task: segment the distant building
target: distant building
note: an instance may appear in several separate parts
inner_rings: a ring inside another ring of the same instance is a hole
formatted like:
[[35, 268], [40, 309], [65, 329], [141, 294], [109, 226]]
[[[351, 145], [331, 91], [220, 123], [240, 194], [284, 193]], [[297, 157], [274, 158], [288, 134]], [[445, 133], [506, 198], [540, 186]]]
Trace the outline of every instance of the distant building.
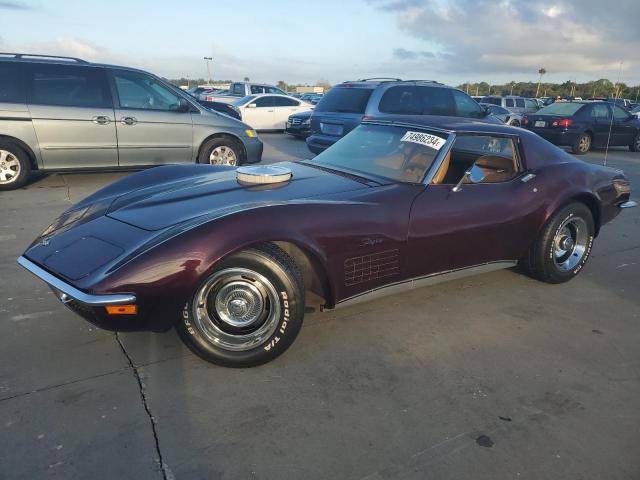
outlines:
[[296, 86], [296, 92], [301, 94], [306, 93], [316, 93], [323, 94], [324, 92], [324, 88], [319, 86]]

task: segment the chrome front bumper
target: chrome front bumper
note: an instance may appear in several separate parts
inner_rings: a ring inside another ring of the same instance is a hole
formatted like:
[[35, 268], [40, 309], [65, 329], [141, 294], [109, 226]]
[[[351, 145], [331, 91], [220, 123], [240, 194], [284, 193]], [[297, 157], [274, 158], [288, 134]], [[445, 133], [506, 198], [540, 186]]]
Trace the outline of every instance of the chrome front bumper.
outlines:
[[618, 204], [618, 207], [623, 209], [636, 207], [637, 206], [637, 202], [630, 200], [622, 203]]
[[136, 296], [128, 294], [116, 294], [96, 295], [88, 294], [79, 290], [43, 269], [23, 256], [20, 256], [17, 261], [24, 268], [45, 282], [55, 291], [59, 298], [63, 303], [67, 303], [73, 300], [91, 306], [101, 306], [131, 304], [136, 303]]

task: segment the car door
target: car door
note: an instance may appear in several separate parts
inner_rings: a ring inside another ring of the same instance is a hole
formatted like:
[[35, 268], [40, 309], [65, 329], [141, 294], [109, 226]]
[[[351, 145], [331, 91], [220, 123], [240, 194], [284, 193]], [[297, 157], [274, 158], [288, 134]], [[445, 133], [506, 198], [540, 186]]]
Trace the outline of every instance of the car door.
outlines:
[[[609, 106], [604, 103], [594, 103], [589, 107], [590, 111], [588, 112], [591, 125], [590, 125], [593, 132], [593, 146], [602, 146], [606, 145], [608, 139], [611, 122], [611, 112]], [[579, 110], [578, 115], [583, 114]]]
[[104, 68], [75, 65], [33, 64], [26, 65], [27, 102], [41, 152], [44, 168], [103, 167], [112, 167], [118, 165], [117, 140], [113, 104]]
[[278, 130], [284, 130], [286, 122], [289, 116], [298, 112], [310, 110], [309, 106], [303, 106], [301, 102], [293, 98], [282, 96], [274, 96], [274, 111], [273, 124], [272, 128]]
[[633, 121], [633, 116], [619, 106], [615, 105], [611, 105], [613, 113], [612, 139], [611, 144], [618, 146], [627, 146], [632, 144], [635, 138], [637, 128]]
[[178, 104], [181, 97], [154, 77], [142, 72], [114, 69], [110, 71], [116, 99], [115, 111], [118, 140], [119, 164], [123, 166], [150, 165], [191, 162], [193, 153], [192, 112], [179, 111]]
[[242, 121], [246, 123], [256, 130], [266, 130], [273, 129], [274, 121], [274, 97], [266, 95], [267, 96], [261, 96], [250, 102], [243, 107], [242, 114]]
[[[535, 236], [536, 222], [527, 222], [528, 217], [534, 213], [540, 200], [527, 180], [523, 182], [524, 174], [516, 136], [477, 135], [459, 135], [430, 183], [416, 199], [411, 210], [408, 240], [410, 258], [414, 259], [410, 266], [412, 278], [474, 266], [490, 267], [495, 266], [504, 266], [504, 262], [515, 262], [526, 249], [531, 238]], [[487, 171], [487, 176], [480, 184], [463, 183], [457, 192], [453, 188], [463, 176], [465, 171], [474, 164]]]

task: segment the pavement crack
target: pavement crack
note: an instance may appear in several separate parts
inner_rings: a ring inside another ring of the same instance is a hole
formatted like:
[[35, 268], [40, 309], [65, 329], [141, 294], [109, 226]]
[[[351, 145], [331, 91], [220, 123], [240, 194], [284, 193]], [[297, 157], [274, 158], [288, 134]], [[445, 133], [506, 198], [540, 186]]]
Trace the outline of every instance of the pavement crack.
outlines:
[[70, 196], [70, 186], [65, 176], [63, 175], [61, 175], [61, 177], [66, 188], [66, 199], [69, 203], [73, 203]]
[[159, 465], [163, 480], [171, 480], [173, 476], [164, 462], [157, 431], [157, 426], [155, 417], [151, 413], [144, 385], [139, 373], [138, 368], [134, 363], [121, 340], [117, 331], [115, 335], [116, 340], [129, 364], [139, 387], [139, 391], [143, 407], [149, 419], [155, 444], [155, 447]]

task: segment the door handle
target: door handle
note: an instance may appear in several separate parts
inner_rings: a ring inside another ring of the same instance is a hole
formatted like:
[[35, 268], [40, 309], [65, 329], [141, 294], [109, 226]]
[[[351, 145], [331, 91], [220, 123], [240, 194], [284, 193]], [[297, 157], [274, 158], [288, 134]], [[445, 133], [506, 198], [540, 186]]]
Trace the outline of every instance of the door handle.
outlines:
[[137, 123], [137, 118], [128, 116], [126, 117], [121, 118], [121, 123], [125, 125], [133, 125]]
[[93, 123], [99, 124], [102, 125], [110, 123], [110, 121], [109, 117], [105, 116], [94, 116], [92, 119]]

